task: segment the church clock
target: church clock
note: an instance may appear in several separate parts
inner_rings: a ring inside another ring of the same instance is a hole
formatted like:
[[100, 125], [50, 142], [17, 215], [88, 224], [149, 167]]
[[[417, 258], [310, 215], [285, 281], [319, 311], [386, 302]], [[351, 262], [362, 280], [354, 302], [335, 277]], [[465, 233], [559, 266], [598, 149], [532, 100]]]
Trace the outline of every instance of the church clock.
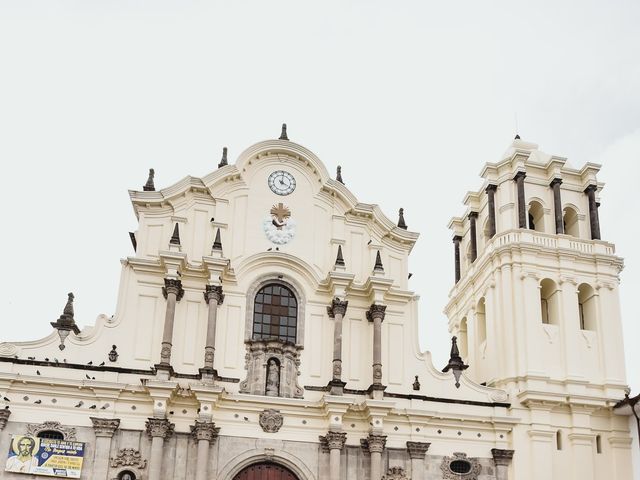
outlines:
[[295, 190], [296, 186], [296, 181], [292, 174], [286, 171], [278, 170], [271, 173], [268, 179], [268, 184], [271, 190], [278, 195], [282, 195], [283, 196], [291, 194]]

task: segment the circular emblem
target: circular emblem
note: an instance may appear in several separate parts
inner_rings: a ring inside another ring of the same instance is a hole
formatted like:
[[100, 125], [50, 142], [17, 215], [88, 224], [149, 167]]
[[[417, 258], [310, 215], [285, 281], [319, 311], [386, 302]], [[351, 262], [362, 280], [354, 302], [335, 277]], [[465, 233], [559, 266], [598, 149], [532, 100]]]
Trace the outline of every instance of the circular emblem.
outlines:
[[270, 213], [263, 221], [263, 229], [268, 239], [273, 243], [279, 245], [283, 245], [289, 243], [295, 235], [295, 223], [291, 216], [291, 210], [282, 203], [278, 203], [271, 208]]
[[288, 172], [282, 170], [278, 170], [270, 174], [268, 178], [268, 184], [270, 189], [275, 193], [283, 196], [291, 194], [295, 190], [296, 186], [296, 181], [292, 174]]

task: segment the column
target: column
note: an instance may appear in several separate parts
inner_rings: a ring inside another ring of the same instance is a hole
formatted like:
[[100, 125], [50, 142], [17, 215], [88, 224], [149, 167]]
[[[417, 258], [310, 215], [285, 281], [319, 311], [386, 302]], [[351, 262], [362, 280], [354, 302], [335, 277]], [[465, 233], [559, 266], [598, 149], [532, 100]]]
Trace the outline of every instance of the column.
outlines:
[[424, 462], [425, 460], [425, 455], [430, 445], [430, 443], [406, 441], [406, 444], [411, 463], [411, 480], [426, 480], [426, 471]]
[[523, 170], [516, 173], [513, 179], [516, 183], [517, 187], [517, 197], [518, 219], [518, 228], [527, 228], [527, 219], [525, 197], [524, 185], [524, 181], [526, 174]]
[[471, 212], [468, 216], [470, 223], [470, 230], [471, 252], [471, 264], [475, 261], [477, 257], [477, 240], [476, 225], [476, 221], [478, 217], [478, 212]]
[[508, 468], [511, 463], [514, 454], [514, 450], [499, 449], [493, 448], [491, 451], [496, 469], [496, 480], [508, 480]]
[[562, 179], [558, 178], [555, 178], [551, 181], [550, 186], [553, 190], [554, 204], [554, 210], [555, 222], [556, 234], [563, 234], [564, 232], [563, 215], [562, 206], [560, 185], [562, 184]]
[[148, 480], [160, 480], [165, 477], [162, 476], [163, 448], [165, 438], [170, 437], [174, 429], [174, 424], [169, 422], [166, 418], [152, 418], [147, 419], [146, 426], [147, 434], [151, 437], [152, 441], [150, 458], [148, 476]]
[[346, 312], [348, 301], [342, 301], [337, 297], [332, 300], [332, 304], [327, 309], [329, 317], [334, 319], [334, 343], [332, 369], [332, 379], [329, 383], [330, 391], [331, 395], [343, 395], [345, 382], [341, 380], [342, 364], [342, 331], [343, 317]]
[[573, 478], [576, 480], [594, 480], [594, 446], [595, 436], [583, 433], [570, 433], [568, 436], [571, 444], [573, 463]]
[[583, 191], [588, 195], [589, 208], [589, 212], [591, 231], [591, 238], [601, 240], [599, 223], [598, 206], [597, 206], [595, 194], [597, 190], [597, 185], [590, 185]]
[[555, 432], [543, 430], [531, 430], [528, 432], [531, 439], [531, 461], [532, 473], [531, 478], [536, 479], [553, 479], [553, 465], [551, 461], [553, 452], [552, 443], [555, 437]]
[[164, 280], [165, 286], [162, 291], [164, 296], [167, 300], [161, 352], [161, 363], [156, 365], [157, 369], [167, 370], [171, 371], [171, 364], [170, 366], [172, 344], [173, 330], [175, 314], [176, 302], [182, 298], [184, 291], [180, 280], [165, 278]]
[[197, 449], [196, 472], [195, 480], [205, 480], [209, 477], [208, 470], [209, 448], [212, 442], [215, 442], [219, 431], [214, 422], [202, 421], [196, 420], [195, 425], [191, 426], [191, 431], [194, 438], [197, 442]]
[[460, 244], [462, 237], [457, 235], [453, 237], [454, 249], [455, 283], [458, 283], [461, 277], [460, 258]]
[[341, 452], [346, 441], [346, 432], [341, 432], [329, 431], [326, 436], [320, 438], [326, 444], [329, 450], [330, 457], [329, 476], [329, 480], [340, 480]]
[[93, 424], [94, 432], [96, 439], [94, 453], [94, 461], [93, 465], [92, 478], [98, 480], [106, 480], [108, 475], [111, 441], [114, 433], [118, 428], [120, 423], [120, 419], [110, 419], [89, 417]]
[[372, 398], [377, 399], [383, 399], [383, 393], [386, 387], [382, 385], [382, 372], [381, 349], [381, 326], [385, 316], [386, 306], [382, 305], [372, 304], [366, 315], [368, 320], [374, 324], [373, 343], [373, 363], [372, 368], [373, 372], [373, 383], [369, 389], [372, 394]]
[[204, 297], [208, 304], [208, 317], [206, 339], [204, 358], [204, 367], [200, 369], [201, 379], [206, 380], [212, 383], [215, 376], [214, 365], [215, 343], [216, 330], [217, 312], [218, 305], [222, 304], [224, 300], [224, 295], [221, 286], [215, 285], [207, 285], [204, 293]]
[[367, 443], [370, 454], [370, 480], [381, 480], [382, 472], [382, 453], [385, 447], [387, 435], [369, 434], [367, 438]]
[[497, 185], [491, 184], [485, 188], [488, 198], [488, 214], [489, 238], [492, 238], [496, 233], [496, 223], [495, 200], [495, 193], [497, 190]]

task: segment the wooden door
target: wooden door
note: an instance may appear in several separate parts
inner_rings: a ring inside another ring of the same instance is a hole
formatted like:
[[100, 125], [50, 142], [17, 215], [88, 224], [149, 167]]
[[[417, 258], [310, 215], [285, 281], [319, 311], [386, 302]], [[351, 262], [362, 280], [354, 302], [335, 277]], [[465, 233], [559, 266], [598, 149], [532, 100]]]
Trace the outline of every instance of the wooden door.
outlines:
[[296, 476], [291, 471], [284, 467], [273, 463], [258, 463], [250, 466], [241, 471], [235, 478], [234, 480], [298, 480]]

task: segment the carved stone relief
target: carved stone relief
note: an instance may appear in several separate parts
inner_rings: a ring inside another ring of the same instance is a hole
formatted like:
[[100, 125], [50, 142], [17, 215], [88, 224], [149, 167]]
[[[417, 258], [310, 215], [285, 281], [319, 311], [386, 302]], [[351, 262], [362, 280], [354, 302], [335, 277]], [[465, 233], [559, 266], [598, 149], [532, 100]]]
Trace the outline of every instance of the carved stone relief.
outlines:
[[133, 467], [137, 469], [144, 469], [147, 464], [147, 460], [142, 459], [141, 455], [139, 451], [132, 448], [124, 448], [120, 449], [116, 457], [112, 457], [110, 464], [112, 468], [127, 467]]
[[283, 424], [283, 417], [278, 410], [272, 409], [267, 409], [260, 413], [259, 418], [259, 423], [262, 428], [264, 432], [271, 433], [275, 433], [279, 431]]
[[298, 383], [300, 360], [300, 352], [304, 347], [276, 340], [249, 340], [245, 341], [247, 348], [245, 358], [245, 368], [247, 372], [247, 378], [240, 383], [240, 392], [249, 394], [277, 396], [288, 398], [302, 398], [304, 391]]
[[382, 480], [410, 480], [406, 475], [404, 468], [400, 467], [392, 467], [388, 469], [387, 474], [382, 477]]
[[44, 431], [51, 430], [59, 432], [63, 435], [63, 439], [69, 441], [76, 441], [76, 429], [72, 427], [68, 427], [63, 425], [59, 422], [55, 421], [47, 421], [40, 424], [27, 424], [26, 434], [30, 436], [37, 437], [39, 433]]

